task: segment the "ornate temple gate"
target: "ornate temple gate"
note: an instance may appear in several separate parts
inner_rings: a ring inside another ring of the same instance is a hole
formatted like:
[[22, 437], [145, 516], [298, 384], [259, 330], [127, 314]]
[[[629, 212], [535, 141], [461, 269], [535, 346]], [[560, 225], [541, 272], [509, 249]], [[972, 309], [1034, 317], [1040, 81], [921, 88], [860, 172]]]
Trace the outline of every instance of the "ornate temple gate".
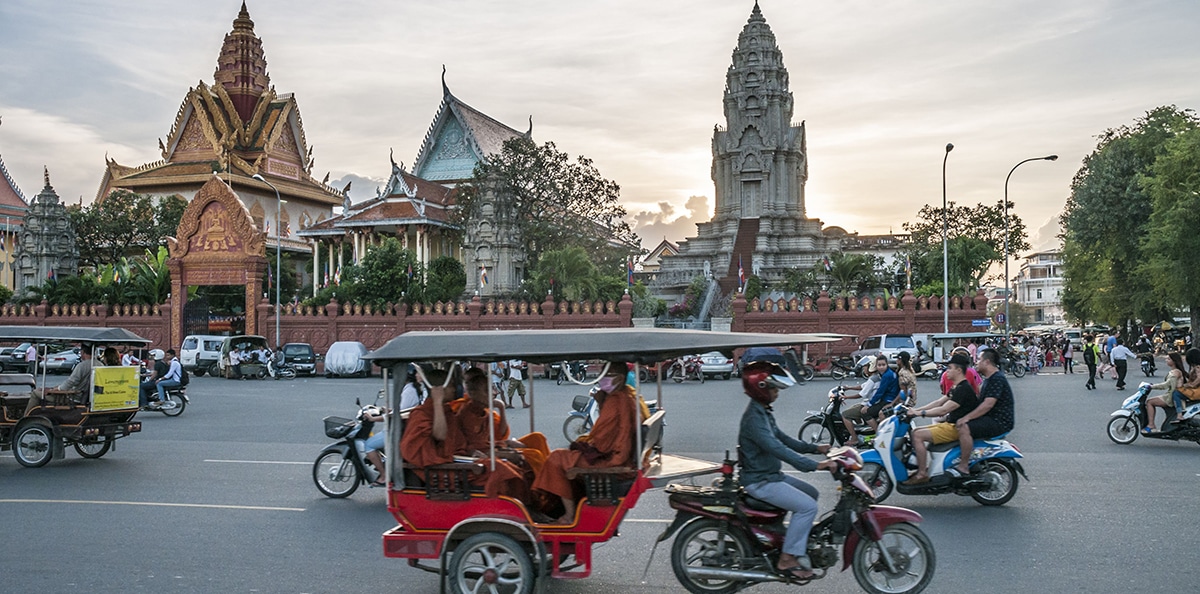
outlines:
[[266, 269], [265, 234], [256, 228], [250, 215], [229, 185], [214, 175], [199, 191], [186, 208], [182, 216], [174, 238], [168, 238], [170, 257], [167, 263], [171, 274], [171, 329], [170, 344], [178, 348], [185, 334], [184, 319], [187, 302], [187, 287], [195, 285], [205, 286], [240, 285], [245, 287], [246, 330], [251, 334], [259, 326], [257, 306], [263, 294], [262, 279]]

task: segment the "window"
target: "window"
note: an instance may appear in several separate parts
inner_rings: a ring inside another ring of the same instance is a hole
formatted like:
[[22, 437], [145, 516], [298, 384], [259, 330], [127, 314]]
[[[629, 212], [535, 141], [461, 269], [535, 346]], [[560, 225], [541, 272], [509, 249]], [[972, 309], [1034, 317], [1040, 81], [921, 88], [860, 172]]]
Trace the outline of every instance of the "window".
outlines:
[[1040, 300], [1043, 299], [1043, 293], [1042, 289], [1037, 289], [1036, 292], [1036, 299]]
[[890, 335], [886, 337], [885, 348], [890, 349], [914, 349], [915, 347], [912, 337], [905, 335], [898, 335], [896, 336]]
[[195, 337], [189, 337], [184, 340], [181, 349], [184, 350], [196, 350], [198, 342]]

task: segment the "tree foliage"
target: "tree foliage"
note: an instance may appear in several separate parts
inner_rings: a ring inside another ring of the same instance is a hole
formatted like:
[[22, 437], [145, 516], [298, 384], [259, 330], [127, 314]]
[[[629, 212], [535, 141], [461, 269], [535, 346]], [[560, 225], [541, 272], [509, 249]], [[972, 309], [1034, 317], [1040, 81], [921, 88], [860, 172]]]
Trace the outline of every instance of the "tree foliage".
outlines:
[[121, 258], [146, 249], [155, 250], [158, 246], [165, 245], [165, 237], [174, 236], [187, 201], [177, 195], [156, 198], [117, 189], [104, 199], [85, 207], [69, 206], [67, 210], [76, 233], [76, 243], [79, 250], [81, 267], [97, 269], [106, 264], [113, 264]]
[[1010, 256], [1030, 249], [1023, 221], [1012, 211], [1013, 203], [1009, 201], [1007, 225], [1005, 225], [1005, 201], [1001, 200], [992, 205], [960, 206], [950, 201], [945, 211], [939, 206], [925, 205], [918, 211], [916, 221], [903, 223], [903, 228], [911, 234], [909, 249], [905, 253], [913, 264], [912, 281], [915, 294], [941, 294], [943, 275], [942, 254], [943, 211], [946, 215], [946, 256], [948, 261], [950, 292], [958, 294], [967, 293], [981, 285], [992, 265], [1003, 264], [1006, 235]]
[[387, 303], [411, 303], [424, 301], [424, 267], [411, 250], [405, 250], [397, 238], [389, 237], [380, 244], [368, 247], [367, 252], [357, 265], [347, 266], [343, 273], [343, 284], [347, 285], [348, 298], [359, 303], [381, 306]]
[[511, 222], [517, 227], [519, 241], [528, 259], [527, 272], [535, 271], [544, 254], [569, 248], [581, 248], [598, 270], [619, 270], [629, 256], [640, 252], [640, 242], [624, 219], [627, 213], [619, 203], [619, 185], [601, 176], [591, 160], [581, 156], [573, 161], [552, 143], [540, 145], [525, 137], [517, 137], [505, 142], [501, 152], [478, 164], [471, 182], [459, 187], [455, 223], [466, 227], [472, 218], [486, 216], [480, 207], [489, 193], [495, 194], [495, 207], [490, 216], [496, 223]]
[[1164, 150], [1155, 160], [1148, 174], [1142, 177], [1141, 185], [1152, 201], [1153, 207], [1146, 234], [1141, 246], [1145, 257], [1138, 272], [1149, 281], [1147, 286], [1156, 301], [1172, 307], [1187, 307], [1191, 311], [1191, 328], [1200, 330], [1200, 250], [1197, 250], [1196, 234], [1200, 227], [1200, 129], [1193, 128], [1182, 132], [1164, 143]]
[[462, 263], [450, 256], [440, 256], [429, 263], [424, 294], [427, 300], [431, 302], [448, 302], [456, 300], [464, 293], [466, 285], [466, 274]]
[[[1165, 105], [1150, 111], [1131, 125], [1107, 130], [1100, 135], [1096, 149], [1088, 156], [1074, 178], [1062, 219], [1064, 231], [1064, 307], [1070, 317], [1118, 325], [1132, 319], [1154, 319], [1167, 314], [1167, 293], [1152, 288], [1153, 278], [1162, 266], [1144, 267], [1143, 262], [1161, 261], [1147, 250], [1163, 249], [1172, 242], [1161, 235], [1152, 246], [1145, 238], [1151, 230], [1151, 219], [1158, 206], [1142, 180], [1154, 176], [1155, 161], [1167, 151], [1168, 142], [1174, 137], [1197, 127], [1197, 119], [1191, 111]], [[1180, 254], [1163, 252], [1157, 256], [1176, 259]], [[1164, 197], [1163, 206], [1169, 208], [1171, 201]], [[1158, 193], [1170, 194], [1164, 185]]]

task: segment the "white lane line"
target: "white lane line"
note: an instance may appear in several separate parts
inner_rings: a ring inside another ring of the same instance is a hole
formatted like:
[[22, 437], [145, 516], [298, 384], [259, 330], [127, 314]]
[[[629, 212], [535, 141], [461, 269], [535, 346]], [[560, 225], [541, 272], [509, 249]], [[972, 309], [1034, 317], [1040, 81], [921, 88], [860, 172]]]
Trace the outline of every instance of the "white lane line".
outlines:
[[0, 499], [0, 503], [43, 503], [68, 504], [115, 505], [138, 506], [171, 507], [221, 509], [267, 511], [281, 511], [304, 512], [306, 508], [233, 505], [150, 502], [124, 501], [71, 500], [29, 499]]
[[303, 465], [307, 466], [313, 464], [309, 462], [281, 461], [259, 460], [233, 460], [211, 459], [205, 459], [204, 462], [223, 463], [257, 464], [268, 464], [291, 465]]
[[658, 519], [631, 519], [627, 518], [623, 520], [623, 522], [640, 523], [669, 523], [674, 520]]

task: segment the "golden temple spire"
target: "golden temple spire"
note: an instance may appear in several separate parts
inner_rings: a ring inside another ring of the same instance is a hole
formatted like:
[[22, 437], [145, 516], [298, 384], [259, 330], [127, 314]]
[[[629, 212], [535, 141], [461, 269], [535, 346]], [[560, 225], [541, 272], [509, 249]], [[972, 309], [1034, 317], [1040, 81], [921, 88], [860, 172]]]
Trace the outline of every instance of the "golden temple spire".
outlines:
[[239, 14], [233, 22], [233, 30], [226, 35], [218, 59], [218, 64], [214, 74], [215, 82], [225, 87], [241, 120], [245, 122], [249, 120], [260, 97], [271, 85], [266, 68], [266, 62], [261, 40], [254, 34], [254, 24], [243, 0]]

